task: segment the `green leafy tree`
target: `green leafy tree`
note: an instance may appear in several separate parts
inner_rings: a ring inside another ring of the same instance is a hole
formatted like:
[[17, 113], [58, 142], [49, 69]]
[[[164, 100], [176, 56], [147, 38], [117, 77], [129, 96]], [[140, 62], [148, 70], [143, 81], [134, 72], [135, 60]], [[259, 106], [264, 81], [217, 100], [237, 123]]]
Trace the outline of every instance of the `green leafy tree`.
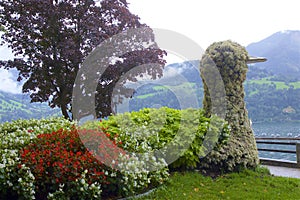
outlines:
[[[5, 27], [6, 31], [2, 36], [2, 38], [12, 50], [16, 58], [9, 61], [1, 61], [0, 66], [8, 69], [15, 68], [19, 70], [18, 81], [26, 79], [23, 89], [23, 93], [30, 93], [31, 102], [48, 102], [50, 107], [59, 107], [62, 113], [65, 118], [72, 119], [70, 113], [72, 106], [72, 93], [75, 79], [83, 61], [100, 43], [115, 35], [131, 28], [142, 28], [148, 26], [139, 22], [139, 17], [131, 13], [128, 8], [128, 4], [126, 0], [102, 0], [98, 1], [90, 0], [19, 0], [14, 1], [8, 0], [2, 0], [0, 3], [0, 23]], [[119, 80], [121, 76], [131, 70], [133, 67], [151, 62], [160, 63], [159, 67], [153, 69], [149, 69], [145, 66], [135, 73], [129, 75], [133, 77], [146, 72], [154, 77], [162, 74], [162, 66], [166, 63], [163, 59], [165, 52], [157, 48], [155, 43], [145, 49], [137, 51], [130, 52], [123, 56], [115, 63], [111, 63], [99, 81], [96, 98], [96, 107], [98, 117], [110, 115], [112, 111], [111, 104], [112, 89]], [[144, 35], [143, 41], [153, 41], [154, 36], [152, 32]]]

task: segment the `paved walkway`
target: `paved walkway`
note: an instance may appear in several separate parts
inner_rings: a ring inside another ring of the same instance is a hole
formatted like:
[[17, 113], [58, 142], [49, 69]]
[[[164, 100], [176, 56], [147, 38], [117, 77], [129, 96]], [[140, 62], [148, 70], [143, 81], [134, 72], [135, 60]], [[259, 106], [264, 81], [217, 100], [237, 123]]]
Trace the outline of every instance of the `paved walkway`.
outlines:
[[263, 165], [266, 167], [270, 170], [271, 174], [273, 174], [275, 176], [289, 177], [294, 178], [300, 178], [300, 169], [298, 168], [291, 168], [283, 167], [271, 166]]

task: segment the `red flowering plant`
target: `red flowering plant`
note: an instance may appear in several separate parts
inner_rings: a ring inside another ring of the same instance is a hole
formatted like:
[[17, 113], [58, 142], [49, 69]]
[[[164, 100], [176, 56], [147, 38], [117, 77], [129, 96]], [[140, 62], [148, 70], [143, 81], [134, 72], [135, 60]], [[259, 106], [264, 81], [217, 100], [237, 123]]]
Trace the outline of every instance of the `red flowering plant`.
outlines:
[[89, 130], [80, 130], [79, 132], [80, 138], [85, 147], [91, 152], [96, 159], [102, 161], [100, 162], [114, 169], [117, 168], [119, 156], [121, 155], [125, 155], [126, 153], [123, 149], [118, 147], [118, 145], [122, 143], [121, 141], [117, 142], [117, 136], [115, 136], [114, 140], [111, 139], [109, 133], [105, 133], [101, 131]]
[[20, 151], [21, 158], [21, 162], [30, 168], [35, 178], [35, 182], [38, 199], [44, 199], [46, 194], [57, 191], [60, 185], [64, 185], [68, 188], [72, 188], [72, 183], [76, 182], [86, 170], [88, 171], [86, 178], [88, 183], [91, 184], [96, 182], [104, 186], [111, 183], [111, 176], [107, 176], [113, 171], [103, 163], [111, 162], [120, 152], [106, 151], [102, 149], [107, 149], [107, 145], [105, 145], [104, 141], [109, 145], [105, 134], [95, 130], [80, 130], [74, 129], [70, 131], [62, 129], [49, 134], [39, 134], [36, 142], [30, 144]]

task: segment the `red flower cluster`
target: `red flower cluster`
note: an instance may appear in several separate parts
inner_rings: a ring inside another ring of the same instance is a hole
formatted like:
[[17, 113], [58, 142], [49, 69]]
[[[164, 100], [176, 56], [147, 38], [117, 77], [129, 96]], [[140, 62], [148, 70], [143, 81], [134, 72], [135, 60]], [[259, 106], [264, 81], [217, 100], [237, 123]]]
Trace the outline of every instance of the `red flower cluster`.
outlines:
[[[31, 168], [32, 171], [36, 179], [38, 185], [46, 186], [47, 185], [57, 185], [61, 183], [67, 183], [79, 178], [85, 169], [88, 169], [87, 179], [89, 183], [96, 181], [105, 184], [109, 184], [109, 183], [103, 171], [108, 168], [103, 163], [103, 159], [112, 159], [107, 157], [112, 156], [109, 154], [102, 150], [109, 147], [101, 142], [105, 142], [106, 135], [101, 132], [93, 131], [79, 131], [74, 129], [70, 131], [61, 130], [48, 134], [42, 134], [38, 135], [38, 140], [21, 150], [20, 154], [22, 163]], [[101, 154], [96, 154], [96, 158], [84, 145], [95, 144], [98, 150]]]
[[103, 163], [113, 168], [114, 168], [117, 163], [120, 154], [126, 155], [125, 154], [127, 153], [121, 148], [117, 146], [123, 143], [122, 142], [117, 140], [119, 140], [117, 135], [112, 138], [110, 134], [108, 133], [101, 132], [92, 130], [80, 130], [79, 133], [81, 140], [86, 148], [93, 154], [96, 159], [101, 161]]

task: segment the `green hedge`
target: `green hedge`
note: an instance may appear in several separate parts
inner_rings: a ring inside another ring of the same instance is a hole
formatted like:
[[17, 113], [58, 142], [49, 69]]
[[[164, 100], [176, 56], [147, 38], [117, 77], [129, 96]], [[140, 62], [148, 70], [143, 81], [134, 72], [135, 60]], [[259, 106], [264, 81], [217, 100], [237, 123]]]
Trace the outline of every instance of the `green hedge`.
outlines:
[[[146, 108], [136, 112], [127, 113], [111, 116], [106, 120], [100, 122], [91, 122], [84, 125], [85, 128], [99, 128], [100, 124], [101, 129], [106, 132], [109, 137], [113, 140], [118, 137], [118, 141], [114, 141], [122, 148], [130, 152], [144, 153], [162, 149], [167, 145], [171, 146], [172, 145], [180, 151], [182, 149], [181, 154], [176, 161], [171, 163], [169, 167], [173, 169], [192, 168], [196, 167], [200, 157], [205, 156], [210, 150], [218, 148], [222, 144], [226, 142], [229, 136], [230, 131], [227, 123], [215, 116], [208, 118], [204, 117], [204, 112], [200, 109], [192, 109], [178, 110], [165, 107], [157, 109]], [[163, 152], [166, 153], [163, 157], [175, 157], [176, 152]]]

